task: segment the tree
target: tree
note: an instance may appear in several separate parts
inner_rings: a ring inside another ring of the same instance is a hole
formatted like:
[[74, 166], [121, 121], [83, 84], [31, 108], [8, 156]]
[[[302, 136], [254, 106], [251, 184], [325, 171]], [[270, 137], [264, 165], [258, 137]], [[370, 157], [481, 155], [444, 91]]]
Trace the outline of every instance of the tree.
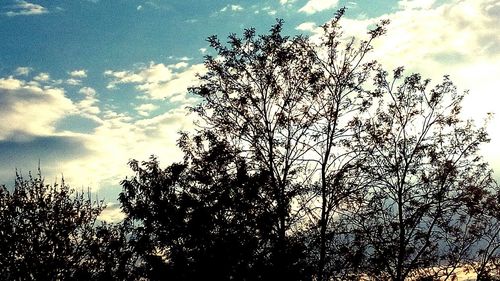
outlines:
[[107, 260], [99, 260], [91, 250], [92, 245], [96, 244], [94, 237], [96, 230], [96, 219], [104, 207], [102, 202], [92, 201], [89, 194], [76, 192], [68, 187], [62, 180], [61, 184], [46, 185], [39, 171], [38, 176], [25, 179], [21, 175], [17, 175], [14, 188], [12, 192], [5, 186], [0, 186], [0, 278], [6, 280], [57, 280], [66, 279], [78, 280], [97, 279], [102, 272], [93, 266], [105, 264]]
[[473, 230], [480, 231], [476, 234], [477, 238], [477, 242], [472, 251], [466, 256], [465, 261], [468, 265], [467, 267], [475, 272], [479, 281], [496, 280], [500, 279], [500, 194], [498, 185], [494, 186], [491, 190], [487, 190], [478, 188], [471, 184], [466, 187], [469, 191], [467, 195], [462, 201], [467, 207], [470, 213], [473, 213], [477, 217], [478, 216], [483, 219], [478, 222], [479, 226]]
[[121, 222], [111, 224], [104, 223], [94, 226], [93, 235], [88, 244], [86, 249], [89, 253], [89, 257], [85, 263], [86, 270], [81, 272], [73, 279], [78, 280], [100, 280], [104, 281], [111, 280], [139, 280], [141, 276], [135, 270], [136, 256], [130, 244], [129, 233], [129, 229]]
[[311, 190], [314, 200], [306, 199], [313, 203], [308, 205], [309, 216], [313, 218], [311, 222], [317, 244], [312, 246], [318, 248], [317, 267], [318, 280], [329, 280], [334, 277], [343, 280], [353, 273], [356, 261], [346, 259], [347, 255], [341, 248], [345, 248], [353, 239], [349, 224], [338, 220], [338, 214], [344, 211], [353, 212], [353, 202], [358, 200], [366, 186], [367, 180], [359, 170], [360, 164], [366, 159], [365, 150], [353, 144], [356, 122], [372, 105], [373, 96], [369, 89], [369, 80], [376, 65], [376, 61], [367, 61], [366, 57], [372, 49], [372, 42], [383, 34], [388, 21], [382, 21], [368, 32], [368, 39], [358, 42], [356, 38], [344, 39], [340, 23], [346, 9], [337, 10], [334, 18], [323, 26], [323, 32], [318, 44], [310, 41], [303, 42], [302, 47], [310, 52], [314, 58], [311, 76], [315, 77], [315, 93], [311, 101], [308, 118], [312, 124], [307, 132], [310, 137], [305, 145], [309, 148], [311, 157], [306, 161], [313, 167], [313, 178], [319, 178]]
[[202, 84], [191, 89], [192, 93], [202, 98], [202, 103], [193, 109], [202, 119], [207, 129], [223, 137], [239, 148], [250, 161], [251, 165], [269, 171], [271, 179], [270, 196], [274, 201], [270, 207], [275, 209], [278, 220], [275, 227], [278, 256], [285, 252], [286, 236], [301, 233], [308, 228], [312, 228], [312, 252], [317, 254], [318, 279], [327, 280], [331, 275], [332, 268], [325, 269], [326, 263], [333, 263], [332, 256], [338, 253], [327, 253], [327, 243], [338, 230], [332, 230], [332, 216], [353, 199], [355, 193], [362, 189], [362, 184], [339, 184], [347, 179], [341, 175], [354, 174], [355, 163], [361, 159], [359, 153], [343, 146], [349, 145], [350, 121], [370, 106], [372, 96], [363, 88], [376, 62], [364, 62], [365, 56], [372, 49], [371, 42], [385, 32], [386, 21], [382, 22], [369, 32], [369, 39], [356, 44], [355, 38], [347, 42], [344, 47], [339, 22], [345, 11], [341, 8], [330, 23], [325, 24], [321, 43], [317, 44], [302, 36], [292, 38], [282, 35], [282, 20], [273, 26], [269, 35], [256, 36], [253, 29], [246, 30], [242, 39], [230, 34], [227, 46], [223, 44], [214, 36], [208, 40], [217, 53], [217, 57], [207, 56], [205, 64], [209, 72], [200, 77]]
[[301, 176], [303, 160], [310, 147], [308, 143], [309, 133], [314, 117], [310, 115], [312, 100], [317, 92], [315, 81], [317, 77], [313, 72], [314, 55], [303, 46], [308, 40], [302, 36], [291, 38], [282, 35], [282, 21], [278, 21], [271, 29], [268, 35], [256, 36], [254, 28], [244, 31], [243, 39], [233, 34], [229, 36], [227, 46], [221, 43], [215, 35], [207, 40], [217, 53], [217, 57], [206, 56], [205, 64], [208, 73], [200, 77], [202, 84], [191, 89], [191, 93], [203, 99], [201, 104], [193, 109], [202, 119], [207, 129], [229, 142], [240, 151], [245, 158], [249, 159], [248, 166], [250, 170], [267, 172], [269, 180], [264, 196], [270, 199], [267, 208], [274, 213], [273, 242], [275, 265], [278, 272], [285, 273], [291, 266], [283, 263], [287, 260], [288, 242], [294, 239], [294, 234], [300, 232], [302, 226], [292, 203], [307, 190], [307, 178]]
[[[274, 243], [273, 228], [276, 218], [267, 207], [269, 198], [262, 197], [262, 189], [269, 185], [269, 174], [265, 172], [251, 172], [248, 168], [246, 160], [225, 140], [221, 140], [211, 132], [191, 138], [187, 135], [181, 136], [179, 143], [186, 157], [182, 163], [173, 164], [162, 171], [155, 157], [141, 165], [136, 161], [130, 162], [131, 168], [136, 172], [136, 176], [122, 181], [123, 191], [120, 195], [123, 210], [127, 216], [125, 221], [132, 229], [130, 241], [134, 251], [138, 255], [139, 267], [143, 277], [153, 280], [158, 280], [166, 277], [176, 280], [269, 280], [280, 276], [283, 272], [276, 272], [272, 248]], [[295, 276], [281, 275], [292, 280], [305, 280], [307, 275], [299, 264], [295, 263], [296, 267], [287, 269]], [[296, 258], [297, 247], [288, 242], [287, 253]]]
[[479, 145], [489, 140], [484, 128], [476, 128], [471, 121], [462, 121], [459, 115], [464, 94], [459, 94], [448, 77], [429, 91], [429, 80], [423, 80], [417, 73], [403, 78], [403, 68], [394, 70], [393, 80], [388, 80], [388, 73], [380, 69], [375, 78], [375, 94], [380, 96], [378, 107], [371, 117], [362, 124], [363, 128], [358, 135], [361, 144], [368, 152], [364, 170], [373, 180], [364, 202], [364, 212], [355, 219], [364, 232], [368, 247], [367, 254], [369, 258], [368, 271], [379, 279], [402, 280], [426, 275], [435, 278], [450, 276], [457, 267], [461, 265], [471, 253], [477, 253], [478, 242], [493, 228], [493, 235], [498, 235], [498, 215], [490, 216], [483, 215], [498, 195], [498, 189], [494, 182], [491, 172], [478, 154]]

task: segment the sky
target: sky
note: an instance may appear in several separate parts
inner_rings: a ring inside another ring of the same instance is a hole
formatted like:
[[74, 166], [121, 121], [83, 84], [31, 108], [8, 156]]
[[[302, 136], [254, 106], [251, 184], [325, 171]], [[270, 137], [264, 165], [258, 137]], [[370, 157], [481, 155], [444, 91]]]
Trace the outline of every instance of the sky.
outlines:
[[207, 37], [214, 34], [223, 39], [230, 33], [241, 34], [244, 28], [255, 27], [258, 33], [265, 33], [278, 17], [285, 21], [285, 33], [292, 35], [303, 34], [313, 38], [321, 32], [318, 27], [330, 19], [338, 8], [347, 7], [347, 12], [342, 22], [346, 36], [366, 37], [367, 28], [382, 19], [391, 20], [387, 34], [377, 41], [372, 56], [388, 70], [404, 64], [408, 73], [417, 72], [437, 83], [448, 74], [461, 91], [469, 90], [469, 94], [464, 102], [464, 118], [473, 118], [481, 124], [489, 112], [496, 114], [488, 123], [491, 142], [481, 148], [481, 152], [494, 169], [500, 170], [500, 0], [387, 0], [383, 1], [361, 0], [257, 0], [251, 1], [163, 0], [1, 0], [0, 5], [0, 183], [10, 185], [14, 182], [16, 169], [24, 174], [37, 169], [39, 163], [47, 182], [53, 182], [62, 178], [74, 188], [88, 188], [111, 205], [105, 216], [110, 220], [118, 218], [116, 198], [121, 189], [119, 182], [131, 173], [127, 163], [130, 159], [147, 160], [150, 155], [155, 154], [164, 166], [181, 159], [182, 155], [175, 145], [179, 130], [193, 130], [193, 118], [185, 108], [197, 101], [187, 93], [187, 87], [198, 84], [196, 74], [204, 71], [203, 56], [213, 53], [206, 41]]

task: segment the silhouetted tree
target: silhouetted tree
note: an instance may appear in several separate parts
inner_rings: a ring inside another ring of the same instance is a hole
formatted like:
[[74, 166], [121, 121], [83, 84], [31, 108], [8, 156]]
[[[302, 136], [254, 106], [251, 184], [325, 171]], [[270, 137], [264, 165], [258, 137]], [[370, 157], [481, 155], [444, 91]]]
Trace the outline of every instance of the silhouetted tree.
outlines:
[[287, 241], [286, 256], [280, 257], [290, 260], [288, 271], [290, 275], [276, 271], [274, 225], [278, 219], [273, 211], [268, 208], [270, 198], [266, 197], [264, 191], [270, 184], [270, 176], [268, 172], [257, 170], [250, 170], [245, 159], [228, 142], [219, 139], [213, 133], [207, 133], [191, 138], [184, 134], [180, 139], [179, 143], [185, 154], [184, 162], [171, 165], [164, 170], [160, 168], [155, 157], [141, 165], [136, 161], [129, 162], [136, 176], [123, 181], [123, 192], [119, 195], [123, 210], [127, 216], [125, 223], [132, 226], [130, 241], [135, 253], [139, 256], [139, 270], [150, 280], [170, 279], [177, 280], [268, 280], [285, 277], [289, 280], [307, 280], [306, 268], [300, 264], [301, 244]]
[[489, 216], [487, 209], [496, 205], [498, 189], [492, 178], [491, 172], [478, 154], [479, 145], [489, 140], [484, 128], [476, 128], [471, 121], [462, 121], [459, 114], [464, 94], [459, 94], [447, 76], [442, 83], [429, 90], [429, 80], [422, 80], [418, 73], [403, 78], [403, 68], [394, 70], [393, 80], [389, 80], [387, 71], [379, 70], [375, 78], [375, 94], [380, 96], [378, 108], [364, 124], [360, 134], [362, 144], [369, 153], [364, 169], [373, 180], [364, 203], [364, 211], [356, 220], [365, 231], [370, 273], [380, 279], [400, 280], [423, 275], [435, 278], [452, 275], [454, 269], [463, 264], [472, 252], [477, 253], [481, 239], [486, 239], [485, 234], [496, 235], [498, 240], [498, 213]]
[[[371, 93], [363, 88], [376, 62], [364, 62], [365, 55], [372, 49], [371, 41], [384, 33], [385, 21], [369, 32], [369, 40], [357, 43], [354, 39], [343, 44], [339, 21], [345, 11], [341, 8], [330, 23], [325, 24], [322, 40], [318, 45], [301, 36], [292, 38], [282, 35], [282, 22], [278, 21], [268, 35], [256, 36], [253, 29], [246, 30], [242, 39], [230, 34], [227, 44], [223, 44], [214, 36], [208, 40], [217, 53], [216, 57], [207, 56], [205, 64], [209, 72], [200, 77], [202, 84], [191, 89], [192, 93], [202, 98], [201, 104], [193, 109], [202, 117], [204, 127], [224, 138], [240, 149], [253, 169], [259, 168], [268, 171], [270, 176], [270, 207], [276, 214], [277, 256], [284, 255], [286, 239], [309, 229], [311, 259], [317, 263], [317, 278], [324, 281], [332, 275], [332, 255], [339, 256], [327, 241], [334, 241], [341, 228], [334, 230], [332, 218], [337, 210], [352, 200], [356, 192], [363, 188], [361, 184], [346, 183], [347, 174], [354, 175], [360, 155], [350, 147], [346, 149], [352, 135], [350, 121], [371, 105]], [[328, 261], [330, 269], [324, 270]], [[286, 260], [282, 257], [277, 261]]]
[[141, 273], [135, 271], [137, 258], [130, 244], [129, 236], [129, 229], [121, 222], [111, 224], [105, 223], [95, 226], [94, 233], [87, 245], [89, 253], [89, 258], [85, 264], [87, 271], [82, 271], [73, 279], [82, 280], [100, 280], [104, 281], [111, 280], [141, 280]]
[[[290, 37], [282, 35], [282, 21], [278, 21], [266, 35], [257, 36], [254, 29], [246, 30], [241, 38], [233, 34], [222, 44], [216, 36], [207, 39], [216, 54], [205, 58], [206, 73], [200, 76], [200, 85], [189, 90], [202, 101], [193, 110], [201, 119], [194, 138], [182, 133], [178, 143], [184, 154], [184, 161], [162, 169], [155, 157], [145, 162], [131, 161], [130, 166], [137, 175], [124, 181], [120, 201], [126, 216], [123, 227], [128, 230], [127, 243], [132, 255], [134, 275], [153, 280], [168, 278], [179, 280], [217, 279], [222, 280], [358, 280], [362, 275], [382, 280], [403, 280], [413, 277], [423, 280], [452, 275], [457, 267], [467, 262], [481, 275], [488, 276], [489, 267], [498, 255], [498, 189], [487, 166], [478, 155], [479, 145], [488, 140], [484, 128], [475, 128], [471, 122], [461, 121], [459, 116], [462, 97], [447, 78], [433, 89], [416, 74], [402, 79], [402, 67], [394, 71], [394, 81], [388, 81], [387, 74], [373, 61], [365, 61], [373, 40], [385, 33], [386, 20], [370, 30], [366, 41], [346, 40], [342, 35], [339, 22], [345, 10], [340, 10], [331, 22], [325, 25], [323, 36], [317, 44], [302, 36]], [[370, 78], [375, 78], [375, 85], [367, 85]]]
[[317, 252], [316, 258], [318, 280], [345, 279], [354, 274], [356, 265], [359, 261], [355, 256], [347, 254], [346, 249], [354, 247], [355, 239], [350, 224], [339, 220], [338, 214], [346, 210], [353, 213], [353, 202], [357, 202], [368, 181], [358, 169], [366, 156], [364, 150], [353, 144], [353, 136], [358, 120], [372, 104], [373, 94], [366, 89], [371, 87], [370, 79], [377, 62], [365, 60], [372, 47], [371, 42], [385, 33], [386, 21], [382, 21], [368, 32], [368, 38], [358, 42], [356, 38], [345, 39], [340, 23], [346, 9], [340, 9], [332, 20], [323, 26], [323, 34], [318, 39], [318, 43], [303, 41], [302, 47], [310, 52], [314, 58], [311, 74], [315, 79], [315, 93], [310, 100], [311, 104], [308, 114], [302, 114], [300, 118], [310, 120], [311, 125], [307, 132], [310, 137], [304, 145], [310, 147], [310, 152], [306, 160], [312, 171], [312, 175], [302, 175], [318, 179], [313, 185], [306, 197], [308, 216], [312, 218], [310, 222], [313, 232], [313, 242], [310, 246], [313, 253]]
[[[62, 180], [61, 184], [46, 185], [40, 173], [35, 177], [30, 176], [26, 179], [17, 174], [14, 188], [12, 192], [5, 186], [0, 187], [0, 279], [5, 280], [79, 280], [98, 279], [104, 271], [99, 271], [96, 265], [100, 266], [106, 263], [106, 259], [99, 259], [91, 249], [96, 243], [94, 237], [96, 233], [96, 219], [104, 207], [102, 202], [92, 201], [89, 194], [84, 192], [78, 193], [68, 187]], [[105, 225], [99, 228], [106, 229]]]
[[291, 265], [283, 263], [288, 260], [288, 242], [297, 233], [301, 231], [299, 212], [292, 203], [303, 193], [307, 191], [307, 177], [303, 177], [304, 157], [310, 149], [310, 129], [315, 117], [310, 114], [313, 100], [317, 94], [316, 83], [317, 77], [313, 72], [314, 54], [304, 46], [308, 40], [301, 36], [292, 38], [282, 35], [282, 21], [278, 21], [267, 35], [256, 36], [254, 28], [245, 31], [242, 39], [233, 34], [229, 36], [227, 44], [222, 44], [215, 35], [207, 40], [217, 53], [217, 57], [207, 56], [205, 62], [207, 73], [200, 78], [202, 84], [190, 90], [203, 101], [194, 109], [203, 120], [203, 126], [241, 151], [243, 156], [248, 159], [249, 169], [266, 171], [269, 177], [266, 197], [270, 200], [266, 208], [273, 212], [273, 244], [276, 270], [284, 274]]
[[476, 236], [478, 240], [477, 244], [468, 254], [464, 262], [468, 264], [468, 268], [473, 270], [477, 275], [477, 280], [500, 280], [500, 194], [498, 185], [492, 190], [487, 190], [476, 187], [478, 186], [470, 183], [467, 187], [469, 192], [462, 201], [467, 207], [468, 212], [473, 214], [476, 218], [478, 216], [483, 219], [478, 222], [474, 220], [475, 225], [473, 231], [477, 232]]

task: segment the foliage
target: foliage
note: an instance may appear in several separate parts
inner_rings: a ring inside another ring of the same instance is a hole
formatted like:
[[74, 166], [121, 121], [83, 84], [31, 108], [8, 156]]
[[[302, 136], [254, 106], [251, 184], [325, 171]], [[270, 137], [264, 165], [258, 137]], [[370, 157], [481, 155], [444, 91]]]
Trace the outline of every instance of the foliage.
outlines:
[[367, 60], [374, 40], [383, 35], [388, 22], [382, 21], [369, 31], [365, 40], [345, 38], [339, 25], [345, 10], [340, 9], [331, 22], [323, 26], [323, 34], [318, 42], [303, 36], [290, 37], [283, 35], [283, 21], [278, 21], [266, 35], [256, 35], [254, 28], [245, 30], [241, 38], [233, 33], [224, 44], [215, 35], [207, 39], [216, 54], [205, 58], [206, 73], [199, 77], [201, 83], [189, 91], [201, 101], [192, 109], [201, 119], [194, 134], [181, 133], [177, 143], [184, 155], [182, 161], [162, 169], [155, 156], [144, 162], [132, 160], [128, 163], [135, 175], [123, 180], [119, 201], [126, 219], [118, 224], [95, 223], [104, 206], [84, 193], [77, 193], [64, 184], [45, 185], [42, 177], [17, 178], [14, 190], [0, 188], [0, 279], [143, 280], [360, 280], [435, 280], [452, 277], [459, 267], [476, 272], [479, 280], [494, 280], [500, 257], [500, 191], [488, 166], [479, 155], [480, 146], [489, 140], [484, 127], [476, 127], [473, 121], [460, 119], [461, 104], [465, 94], [459, 93], [448, 77], [433, 87], [417, 73], [405, 76], [402, 66], [390, 75], [374, 61]]
[[[200, 77], [201, 85], [191, 89], [192, 93], [200, 97], [203, 101], [193, 109], [202, 119], [205, 128], [223, 138], [242, 151], [252, 169], [262, 169], [268, 172], [270, 177], [269, 208], [275, 209], [278, 250], [285, 257], [285, 240], [308, 231], [309, 249], [312, 253], [318, 252], [320, 256], [310, 255], [311, 260], [318, 259], [318, 274], [320, 279], [328, 279], [334, 270], [332, 264], [337, 263], [327, 251], [327, 240], [333, 241], [333, 237], [340, 227], [332, 227], [334, 213], [353, 199], [362, 184], [349, 182], [342, 175], [353, 174], [360, 159], [358, 151], [347, 151], [344, 147], [349, 140], [350, 121], [371, 104], [371, 93], [363, 89], [376, 63], [363, 61], [367, 53], [372, 49], [371, 41], [384, 33], [385, 21], [369, 32], [369, 39], [356, 44], [354, 38], [344, 46], [339, 21], [345, 10], [340, 10], [332, 21], [324, 26], [323, 41], [317, 44], [302, 36], [290, 38], [282, 34], [282, 21], [278, 21], [271, 29], [268, 35], [256, 36], [253, 29], [246, 30], [242, 38], [230, 34], [226, 46], [214, 36], [208, 39], [218, 56], [207, 56], [205, 64], [208, 72]], [[320, 209], [316, 208], [319, 200]], [[328, 262], [330, 268], [325, 270]]]
[[[101, 272], [94, 265], [102, 266], [107, 260], [99, 259], [91, 249], [97, 242], [93, 239], [96, 232], [96, 220], [103, 208], [102, 202], [91, 201], [90, 195], [83, 192], [78, 193], [68, 187], [64, 182], [60, 184], [46, 185], [40, 173], [36, 177], [30, 176], [26, 179], [17, 174], [14, 188], [12, 192], [5, 186], [0, 187], [0, 247], [1, 251], [0, 260], [0, 278], [4, 280], [44, 280], [79, 279], [98, 278]], [[98, 229], [106, 229], [103, 225]]]
[[[269, 175], [261, 171], [250, 172], [246, 162], [225, 140], [219, 140], [215, 135], [207, 133], [193, 138], [183, 135], [179, 142], [185, 154], [184, 162], [171, 165], [164, 170], [160, 169], [155, 157], [141, 164], [133, 160], [130, 164], [137, 176], [123, 181], [124, 190], [120, 196], [120, 201], [127, 216], [125, 224], [134, 225], [131, 240], [135, 253], [140, 255], [141, 269], [149, 279], [156, 280], [166, 275], [176, 280], [198, 280], [206, 278], [217, 280], [268, 280], [272, 278], [287, 277], [286, 272], [275, 272], [275, 266], [278, 261], [275, 256], [276, 241], [272, 234], [276, 218], [268, 206], [263, 191], [269, 184]], [[288, 280], [302, 279], [303, 273], [300, 266], [293, 267], [290, 264]], [[287, 257], [295, 257], [298, 249], [292, 241], [287, 241]], [[293, 265], [297, 265], [301, 260], [295, 260]]]

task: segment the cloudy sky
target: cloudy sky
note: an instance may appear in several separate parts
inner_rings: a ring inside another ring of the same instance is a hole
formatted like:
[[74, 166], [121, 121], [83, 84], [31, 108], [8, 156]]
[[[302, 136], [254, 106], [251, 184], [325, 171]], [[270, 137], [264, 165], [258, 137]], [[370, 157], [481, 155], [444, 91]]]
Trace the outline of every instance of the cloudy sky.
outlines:
[[[363, 37], [367, 27], [381, 19], [390, 19], [389, 33], [377, 42], [374, 56], [388, 69], [404, 64], [409, 72], [417, 71], [437, 82], [447, 73], [461, 90], [471, 90], [465, 104], [464, 116], [484, 120], [487, 112], [500, 113], [500, 0], [395, 0], [391, 1], [355, 0], [258, 0], [252, 1], [164, 0], [2, 0], [0, 6], [0, 182], [12, 185], [16, 168], [24, 173], [36, 169], [39, 160], [47, 180], [51, 182], [62, 175], [74, 187], [89, 187], [101, 197], [113, 202], [120, 190], [119, 181], [129, 174], [127, 163], [130, 158], [144, 160], [155, 153], [165, 165], [180, 158], [180, 152], [175, 148], [176, 132], [193, 128], [184, 107], [195, 102], [186, 92], [187, 87], [196, 83], [195, 74], [203, 71], [203, 56], [212, 52], [204, 39], [214, 33], [223, 38], [230, 33], [240, 33], [246, 27], [256, 27], [258, 33], [265, 33], [278, 17], [284, 19], [286, 34], [307, 34], [314, 38], [319, 26], [331, 18], [336, 9], [344, 6], [349, 9], [343, 23], [346, 33]], [[486, 159], [500, 171], [500, 115], [489, 123], [492, 142], [482, 150]]]

